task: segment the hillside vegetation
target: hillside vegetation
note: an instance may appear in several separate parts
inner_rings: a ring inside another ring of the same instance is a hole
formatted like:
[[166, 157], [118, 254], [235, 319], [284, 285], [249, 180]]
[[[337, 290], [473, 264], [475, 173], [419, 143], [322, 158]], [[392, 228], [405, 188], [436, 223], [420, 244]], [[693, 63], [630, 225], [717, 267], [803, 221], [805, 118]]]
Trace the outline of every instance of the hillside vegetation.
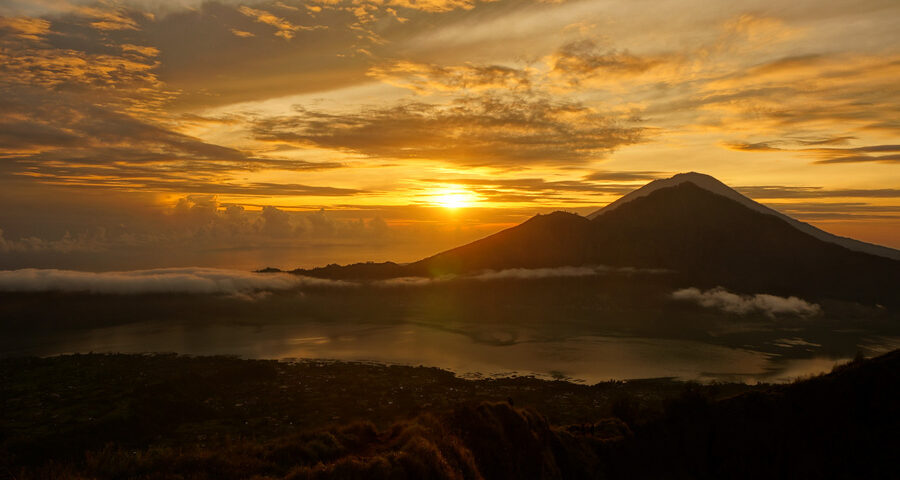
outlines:
[[464, 380], [438, 369], [327, 362], [276, 362], [217, 357], [90, 355], [2, 360], [2, 474], [10, 478], [191, 478], [195, 479], [400, 478], [494, 479], [535, 478], [891, 478], [896, 472], [900, 350], [873, 360], [857, 360], [826, 375], [785, 386], [703, 385], [665, 380], [602, 383], [592, 386], [527, 378]]

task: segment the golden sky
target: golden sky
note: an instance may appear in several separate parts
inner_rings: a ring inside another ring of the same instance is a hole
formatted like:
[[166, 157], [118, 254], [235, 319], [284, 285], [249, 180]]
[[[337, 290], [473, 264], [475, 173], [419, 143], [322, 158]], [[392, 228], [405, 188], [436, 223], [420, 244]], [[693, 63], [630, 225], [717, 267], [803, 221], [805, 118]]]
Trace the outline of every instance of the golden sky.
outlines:
[[0, 0], [0, 224], [0, 268], [61, 266], [98, 269], [197, 264], [251, 268], [273, 263], [281, 267], [368, 260], [412, 260], [513, 225], [536, 213], [560, 209], [588, 213], [652, 179], [692, 170], [710, 174], [754, 199], [834, 233], [900, 248], [900, 2], [886, 1], [586, 1], [368, 0], [254, 1], [136, 0], [132, 1]]

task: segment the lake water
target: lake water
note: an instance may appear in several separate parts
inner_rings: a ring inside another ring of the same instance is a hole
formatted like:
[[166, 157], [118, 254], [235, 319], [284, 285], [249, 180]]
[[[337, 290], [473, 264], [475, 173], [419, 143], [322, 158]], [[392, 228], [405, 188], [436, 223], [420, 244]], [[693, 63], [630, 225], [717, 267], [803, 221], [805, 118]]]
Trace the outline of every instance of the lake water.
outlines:
[[[309, 322], [244, 325], [236, 324], [208, 324], [194, 325], [182, 322], [145, 322], [82, 331], [61, 336], [50, 336], [6, 348], [12, 354], [51, 355], [80, 352], [172, 352], [194, 355], [237, 355], [248, 358], [318, 358], [432, 366], [450, 370], [461, 376], [479, 377], [521, 375], [532, 375], [543, 378], [563, 378], [591, 383], [615, 379], [670, 377], [706, 381], [713, 380], [782, 382], [827, 371], [850, 358], [808, 355], [804, 358], [795, 358], [747, 348], [735, 348], [696, 341], [625, 336], [588, 335], [559, 339], [542, 339], [524, 332], [498, 331], [494, 342], [479, 341], [471, 336], [425, 325], [409, 324], [388, 325]], [[898, 340], [890, 339], [869, 346], [871, 352], [889, 350]], [[810, 343], [797, 339], [783, 339], [784, 345], [805, 348]]]

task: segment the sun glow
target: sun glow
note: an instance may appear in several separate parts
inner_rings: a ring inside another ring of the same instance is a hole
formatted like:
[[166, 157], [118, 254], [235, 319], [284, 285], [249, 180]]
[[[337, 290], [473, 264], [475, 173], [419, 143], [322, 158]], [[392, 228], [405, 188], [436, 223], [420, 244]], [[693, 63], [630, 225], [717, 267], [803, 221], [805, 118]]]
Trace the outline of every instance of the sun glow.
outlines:
[[449, 188], [435, 192], [431, 195], [429, 200], [432, 204], [449, 209], [456, 209], [470, 207], [477, 202], [477, 197], [470, 191], [458, 187], [454, 188]]

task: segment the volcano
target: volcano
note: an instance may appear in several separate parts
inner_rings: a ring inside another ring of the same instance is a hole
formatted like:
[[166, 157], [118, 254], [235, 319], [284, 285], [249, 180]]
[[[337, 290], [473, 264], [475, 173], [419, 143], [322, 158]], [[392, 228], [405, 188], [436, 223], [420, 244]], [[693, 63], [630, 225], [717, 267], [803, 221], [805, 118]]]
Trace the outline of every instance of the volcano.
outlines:
[[676, 284], [695, 286], [722, 286], [742, 291], [849, 300], [878, 304], [899, 304], [900, 298], [900, 251], [830, 234], [757, 203], [709, 176], [696, 173], [687, 173], [650, 183], [586, 217], [566, 212], [538, 215], [521, 224], [485, 238], [406, 265], [392, 264], [360, 264], [342, 267], [333, 266], [296, 273], [334, 278], [380, 278], [402, 276], [426, 276], [463, 275], [486, 270], [596, 265], [670, 271]]

